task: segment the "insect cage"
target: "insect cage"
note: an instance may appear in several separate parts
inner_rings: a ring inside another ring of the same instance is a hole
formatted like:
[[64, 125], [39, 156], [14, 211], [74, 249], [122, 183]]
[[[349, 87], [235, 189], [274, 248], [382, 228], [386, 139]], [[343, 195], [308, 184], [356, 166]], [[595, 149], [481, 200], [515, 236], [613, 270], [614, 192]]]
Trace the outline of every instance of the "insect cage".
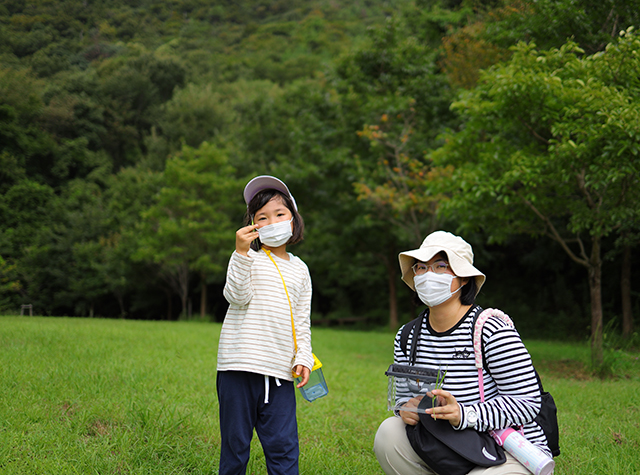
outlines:
[[[385, 373], [388, 378], [388, 385], [387, 402], [388, 410], [398, 411], [407, 402], [414, 397], [425, 396], [429, 392], [435, 389], [437, 382], [442, 383], [438, 379], [440, 375], [438, 370], [419, 366], [392, 364]], [[425, 412], [415, 407], [405, 408], [401, 410], [415, 412]]]

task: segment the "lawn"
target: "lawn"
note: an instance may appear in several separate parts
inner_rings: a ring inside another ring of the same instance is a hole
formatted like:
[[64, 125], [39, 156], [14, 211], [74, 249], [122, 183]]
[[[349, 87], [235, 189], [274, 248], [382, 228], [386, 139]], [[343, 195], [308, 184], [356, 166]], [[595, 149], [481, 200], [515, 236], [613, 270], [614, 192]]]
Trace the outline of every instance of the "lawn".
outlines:
[[[0, 474], [216, 474], [219, 440], [215, 388], [215, 361], [220, 324], [193, 322], [150, 322], [97, 319], [24, 317], [0, 317]], [[331, 394], [311, 404], [298, 397], [298, 418], [301, 447], [300, 469], [302, 474], [381, 474], [371, 448], [377, 425], [387, 416], [385, 371], [391, 361], [392, 333], [347, 331], [320, 328], [313, 330], [314, 351], [321, 359]], [[618, 378], [604, 381], [589, 376], [583, 368], [589, 353], [586, 344], [531, 341], [526, 343], [548, 391], [552, 391], [559, 409], [562, 455], [557, 458], [556, 474], [640, 474], [640, 364], [636, 354], [617, 353]], [[255, 439], [248, 473], [261, 474], [267, 473], [258, 443]]]

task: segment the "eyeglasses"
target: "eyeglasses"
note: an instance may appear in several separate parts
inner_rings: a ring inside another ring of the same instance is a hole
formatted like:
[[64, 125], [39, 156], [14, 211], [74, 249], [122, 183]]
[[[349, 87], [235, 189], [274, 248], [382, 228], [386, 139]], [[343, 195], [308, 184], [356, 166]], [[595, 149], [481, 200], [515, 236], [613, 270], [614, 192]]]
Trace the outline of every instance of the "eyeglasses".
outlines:
[[445, 273], [450, 266], [446, 263], [442, 261], [438, 261], [433, 264], [429, 265], [421, 262], [415, 263], [412, 267], [414, 275], [422, 275], [426, 273], [430, 268], [432, 272], [437, 274], [441, 274]]

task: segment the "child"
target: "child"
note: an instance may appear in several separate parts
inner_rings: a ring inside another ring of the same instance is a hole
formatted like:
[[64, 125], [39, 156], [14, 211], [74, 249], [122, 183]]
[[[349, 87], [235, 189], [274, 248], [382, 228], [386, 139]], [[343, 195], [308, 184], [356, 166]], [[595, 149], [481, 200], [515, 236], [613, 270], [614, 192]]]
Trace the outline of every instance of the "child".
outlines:
[[[262, 445], [269, 474], [298, 474], [299, 447], [298, 442], [295, 393], [292, 371], [301, 376], [300, 388], [307, 383], [313, 363], [310, 330], [311, 280], [307, 266], [302, 260], [286, 251], [287, 244], [295, 244], [303, 239], [304, 224], [293, 198], [285, 184], [273, 176], [258, 176], [245, 186], [244, 198], [247, 203], [246, 225], [236, 232], [236, 249], [229, 262], [224, 294], [230, 305], [225, 318], [220, 336], [217, 367], [217, 390], [220, 408], [221, 454], [219, 475], [244, 474], [248, 463], [252, 436], [254, 428]], [[292, 318], [295, 323], [295, 344], [292, 327]]]

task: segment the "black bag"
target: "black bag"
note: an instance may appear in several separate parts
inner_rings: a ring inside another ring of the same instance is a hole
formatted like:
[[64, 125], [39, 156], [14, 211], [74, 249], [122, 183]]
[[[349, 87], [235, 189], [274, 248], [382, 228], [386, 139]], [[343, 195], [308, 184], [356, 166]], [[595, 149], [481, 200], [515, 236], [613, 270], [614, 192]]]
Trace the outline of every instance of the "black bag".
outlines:
[[[489, 467], [503, 464], [507, 460], [504, 451], [488, 433], [474, 430], [466, 430], [456, 431], [447, 420], [436, 420], [427, 414], [420, 413], [420, 423], [416, 425], [406, 425], [407, 436], [413, 449], [430, 468], [441, 475], [464, 475], [478, 466]], [[419, 409], [431, 408], [432, 401], [431, 397], [423, 397]]]
[[540, 411], [534, 420], [543, 430], [544, 433], [547, 440], [547, 444], [554, 458], [560, 455], [559, 438], [559, 432], [557, 416], [557, 408], [552, 395], [548, 392], [544, 391], [540, 378], [537, 372], [535, 373], [539, 383], [541, 394], [541, 406]]
[[[539, 385], [541, 396], [541, 408], [539, 413], [534, 420], [542, 429], [547, 440], [547, 444], [554, 458], [560, 455], [559, 438], [559, 432], [557, 416], [557, 408], [552, 395], [544, 390], [541, 380], [537, 372], [534, 367], [535, 374]], [[417, 326], [419, 332], [422, 325], [422, 320], [428, 317], [428, 307], [420, 316], [406, 324], [402, 330], [400, 341], [401, 349], [409, 359], [411, 364], [415, 364], [415, 353], [417, 345], [417, 339], [413, 338], [409, 353], [407, 353], [407, 344], [410, 333]], [[473, 322], [473, 328], [475, 328], [476, 321], [481, 311], [478, 311]], [[485, 362], [484, 367], [488, 372], [488, 367]], [[483, 352], [483, 362], [484, 360], [484, 350]]]

